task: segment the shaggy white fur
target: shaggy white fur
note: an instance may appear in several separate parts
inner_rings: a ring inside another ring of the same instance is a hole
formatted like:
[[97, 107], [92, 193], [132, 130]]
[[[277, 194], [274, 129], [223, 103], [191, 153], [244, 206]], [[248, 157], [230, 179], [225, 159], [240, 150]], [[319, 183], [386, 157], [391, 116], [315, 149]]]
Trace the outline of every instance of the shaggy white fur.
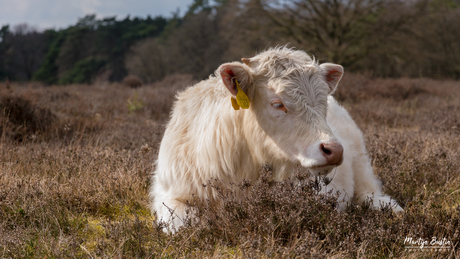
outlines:
[[[153, 200], [152, 208], [158, 219], [172, 223], [174, 228], [180, 227], [186, 210], [185, 202], [194, 196], [203, 200], [218, 201], [217, 192], [212, 188], [202, 186], [212, 179], [216, 179], [225, 184], [239, 182], [243, 180], [256, 181], [262, 165], [267, 164], [272, 168], [274, 181], [280, 181], [292, 177], [295, 169], [299, 166], [309, 169], [312, 175], [327, 174], [332, 180], [326, 190], [338, 190], [341, 194], [339, 201], [342, 208], [355, 195], [361, 202], [372, 196], [374, 207], [390, 203], [395, 211], [402, 211], [401, 207], [381, 192], [381, 186], [373, 173], [365, 147], [362, 134], [346, 110], [338, 104], [330, 94], [334, 91], [343, 73], [343, 68], [339, 65], [327, 63], [320, 65], [302, 51], [283, 48], [269, 49], [250, 59], [245, 59], [243, 63], [236, 62], [223, 64], [216, 70], [215, 75], [179, 93], [162, 141], [152, 181], [151, 196]], [[343, 163], [338, 166], [327, 160], [321, 147], [321, 143], [332, 143], [343, 148]], [[233, 110], [231, 103], [231, 97], [236, 95], [237, 91], [234, 78], [239, 81], [242, 89], [247, 95], [251, 104], [249, 109]]]

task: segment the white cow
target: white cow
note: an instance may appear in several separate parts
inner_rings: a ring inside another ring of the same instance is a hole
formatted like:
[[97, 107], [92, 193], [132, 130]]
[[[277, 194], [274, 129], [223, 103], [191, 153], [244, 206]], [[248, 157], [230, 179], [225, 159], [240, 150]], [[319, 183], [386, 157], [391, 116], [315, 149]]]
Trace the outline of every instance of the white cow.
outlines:
[[[175, 229], [180, 227], [186, 212], [186, 202], [194, 197], [204, 200], [219, 201], [216, 190], [202, 185], [215, 178], [225, 184], [240, 182], [244, 179], [252, 181], [257, 180], [262, 165], [267, 164], [272, 168], [274, 182], [293, 177], [298, 166], [309, 169], [313, 176], [326, 175], [333, 180], [326, 189], [340, 192], [339, 207], [343, 209], [353, 196], [362, 202], [371, 197], [375, 208], [389, 203], [395, 211], [403, 211], [389, 196], [382, 194], [380, 183], [374, 175], [365, 148], [362, 133], [344, 108], [339, 105], [331, 96], [343, 74], [343, 66], [329, 63], [319, 64], [302, 51], [285, 48], [274, 48], [263, 52], [250, 59], [242, 59], [243, 63], [235, 62], [223, 64], [216, 70], [215, 75], [179, 93], [162, 141], [151, 188], [152, 208], [158, 219], [171, 223]], [[245, 93], [250, 103], [249, 109], [234, 110], [231, 99], [242, 94], [237, 91]]]

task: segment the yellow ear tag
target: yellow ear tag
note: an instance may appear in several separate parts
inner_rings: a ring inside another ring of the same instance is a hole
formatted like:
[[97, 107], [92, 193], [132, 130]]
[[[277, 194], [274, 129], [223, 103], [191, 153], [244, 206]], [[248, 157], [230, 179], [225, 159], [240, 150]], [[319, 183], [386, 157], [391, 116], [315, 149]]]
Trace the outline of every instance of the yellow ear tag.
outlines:
[[234, 109], [235, 110], [239, 110], [240, 108], [239, 104], [238, 104], [236, 99], [234, 99], [236, 98], [232, 96], [231, 98], [231, 102]]
[[[248, 109], [250, 105], [250, 102], [248, 97], [242, 90], [239, 85], [238, 81], [235, 78], [235, 82], [238, 90], [236, 97], [236, 101], [239, 106], [243, 109]], [[233, 98], [232, 100], [232, 106], [233, 104]]]

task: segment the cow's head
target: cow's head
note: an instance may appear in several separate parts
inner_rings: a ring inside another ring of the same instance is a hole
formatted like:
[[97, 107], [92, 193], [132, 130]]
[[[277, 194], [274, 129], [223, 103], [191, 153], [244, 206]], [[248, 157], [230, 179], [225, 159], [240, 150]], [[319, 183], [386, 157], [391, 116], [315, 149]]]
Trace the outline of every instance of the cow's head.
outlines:
[[242, 89], [249, 98], [251, 105], [248, 112], [253, 112], [261, 128], [271, 139], [280, 150], [276, 151], [282, 153], [289, 159], [298, 161], [304, 167], [308, 168], [315, 174], [327, 174], [332, 169], [342, 163], [343, 157], [343, 148], [341, 144], [336, 138], [326, 121], [327, 109], [327, 96], [336, 90], [337, 85], [343, 74], [343, 67], [335, 64], [325, 63], [320, 65], [309, 57], [305, 52], [286, 48], [275, 48], [261, 53], [251, 59], [242, 59], [243, 63], [236, 62], [224, 64], [217, 70], [230, 93], [235, 96], [238, 90], [234, 79], [238, 80]]

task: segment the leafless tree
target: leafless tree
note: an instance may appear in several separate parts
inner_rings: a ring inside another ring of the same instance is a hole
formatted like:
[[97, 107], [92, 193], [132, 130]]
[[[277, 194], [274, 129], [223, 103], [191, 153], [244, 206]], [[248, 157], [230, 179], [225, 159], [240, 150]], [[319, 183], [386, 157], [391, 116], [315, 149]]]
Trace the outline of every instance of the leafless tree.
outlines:
[[167, 71], [167, 65], [165, 61], [165, 55], [167, 54], [164, 47], [158, 43], [158, 39], [150, 38], [139, 42], [132, 46], [130, 51], [127, 55], [125, 59], [125, 64], [129, 74], [135, 75], [141, 78], [144, 82], [149, 83], [159, 80], [163, 79], [166, 75]]
[[354, 64], [368, 54], [370, 50], [376, 47], [387, 38], [399, 30], [418, 14], [414, 8], [409, 8], [411, 4], [406, 1], [392, 0], [273, 0], [264, 1], [264, 9], [273, 22], [283, 30], [286, 36], [302, 47], [311, 50], [322, 58], [348, 66]]

